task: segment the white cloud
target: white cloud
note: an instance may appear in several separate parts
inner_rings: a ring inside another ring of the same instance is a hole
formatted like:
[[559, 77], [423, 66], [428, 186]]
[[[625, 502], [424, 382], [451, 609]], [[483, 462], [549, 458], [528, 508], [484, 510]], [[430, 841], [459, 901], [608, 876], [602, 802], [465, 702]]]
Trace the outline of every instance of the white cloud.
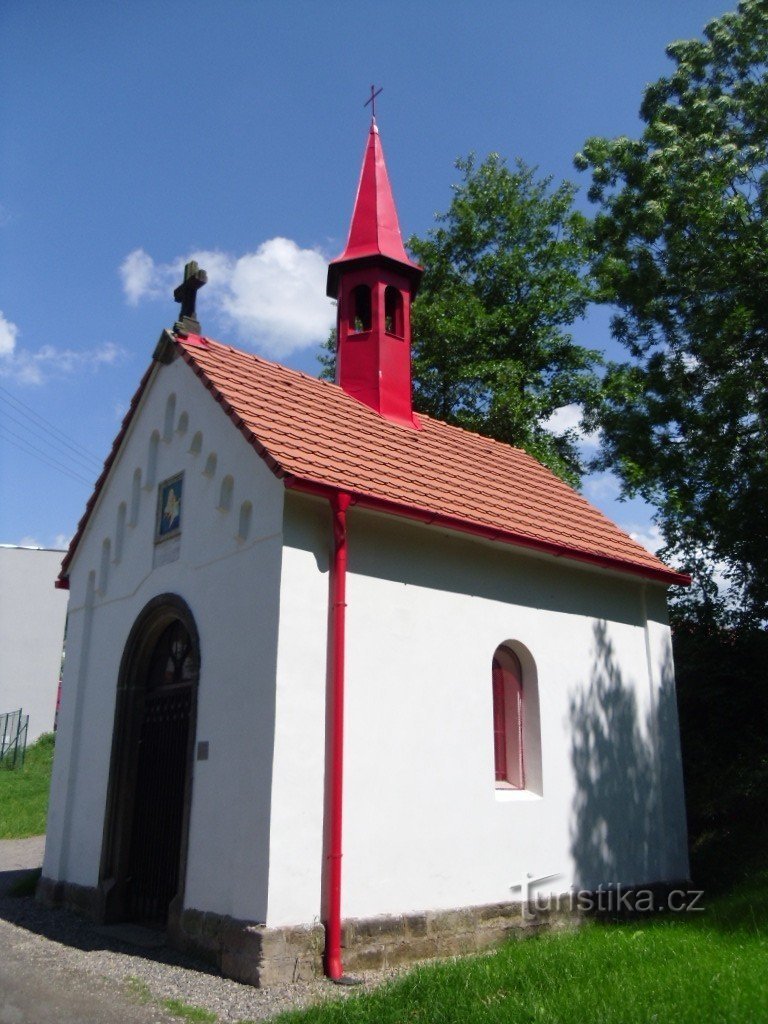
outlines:
[[52, 376], [63, 376], [88, 368], [95, 369], [103, 365], [113, 365], [123, 357], [123, 350], [111, 342], [91, 349], [81, 350], [62, 348], [47, 344], [34, 351], [16, 346], [19, 328], [0, 311], [0, 378], [6, 378], [22, 384], [39, 385]]
[[18, 328], [16, 324], [7, 319], [0, 310], [0, 357], [4, 358], [13, 355], [15, 349], [18, 332]]
[[230, 283], [230, 293], [222, 302], [223, 309], [236, 325], [241, 333], [252, 332], [277, 355], [282, 355], [324, 339], [333, 323], [334, 310], [325, 293], [327, 266], [325, 258], [316, 250], [301, 249], [289, 239], [275, 238], [261, 245], [256, 253], [248, 254], [235, 262]]
[[605, 472], [587, 477], [583, 482], [582, 491], [587, 499], [597, 504], [603, 505], [619, 500], [620, 492], [620, 483], [617, 477], [611, 472]]
[[584, 447], [595, 448], [599, 445], [599, 431], [585, 432], [581, 429], [581, 423], [583, 412], [582, 408], [577, 402], [556, 409], [542, 425], [553, 434], [560, 435], [570, 430], [577, 434], [580, 442]]
[[0, 361], [0, 378], [7, 378], [24, 385], [39, 385], [51, 378], [71, 375], [76, 372], [93, 371], [105, 365], [114, 365], [124, 356], [123, 350], [113, 343], [109, 342], [95, 348], [78, 350], [58, 347], [46, 344], [35, 350], [19, 349]]
[[128, 301], [132, 305], [137, 305], [140, 299], [149, 296], [156, 297], [153, 291], [153, 278], [155, 269], [154, 260], [142, 249], [137, 249], [128, 254], [119, 269], [123, 284], [123, 288]]
[[664, 546], [665, 542], [660, 529], [655, 523], [649, 523], [644, 525], [625, 526], [624, 528], [631, 538], [641, 545], [654, 555]]
[[23, 536], [18, 542], [18, 546], [32, 548], [43, 548], [64, 550], [68, 548], [71, 540], [71, 536], [63, 533], [57, 533], [49, 545], [42, 544], [38, 539], [30, 535]]
[[567, 430], [574, 430], [579, 428], [581, 417], [581, 407], [576, 403], [557, 408], [543, 424], [549, 430], [554, 433], [561, 433]]
[[142, 249], [133, 250], [119, 267], [126, 299], [133, 305], [144, 299], [171, 298], [174, 286], [180, 281], [184, 264], [193, 258], [208, 273], [208, 286], [199, 294], [198, 307], [204, 331], [206, 317], [212, 315], [217, 324], [234, 330], [242, 341], [270, 355], [281, 357], [324, 340], [335, 319], [333, 306], [325, 294], [327, 258], [319, 249], [302, 248], [289, 238], [276, 237], [265, 242], [254, 251], [238, 257], [217, 251], [197, 251], [164, 264], [158, 264]]

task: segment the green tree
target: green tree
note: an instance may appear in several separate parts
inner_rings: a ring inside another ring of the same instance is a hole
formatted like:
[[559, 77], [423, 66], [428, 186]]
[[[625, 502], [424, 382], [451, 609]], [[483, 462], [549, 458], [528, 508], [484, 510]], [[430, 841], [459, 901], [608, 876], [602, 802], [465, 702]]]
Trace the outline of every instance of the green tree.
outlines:
[[768, 850], [768, 688], [765, 683], [768, 660], [768, 631], [749, 622], [730, 623], [701, 602], [697, 607], [672, 608], [673, 644], [691, 858], [692, 877], [709, 889], [726, 889], [751, 871], [764, 869]]
[[603, 430], [602, 465], [619, 473], [625, 495], [639, 494], [657, 506], [669, 551], [696, 565], [703, 586], [698, 598], [716, 601], [711, 568], [717, 564], [730, 581], [732, 598], [760, 620], [768, 614], [768, 229], [765, 221], [768, 193], [768, 3], [764, 0], [742, 0], [737, 10], [709, 23], [702, 38], [677, 42], [666, 48], [675, 70], [647, 88], [640, 112], [645, 127], [639, 140], [590, 138], [576, 158], [577, 168], [591, 171], [590, 199], [600, 206], [593, 225], [594, 269], [602, 299], [619, 307], [611, 329], [633, 360], [608, 366], [602, 400], [591, 405], [591, 421]]
[[[595, 370], [600, 361], [599, 354], [574, 344], [567, 328], [584, 313], [592, 292], [584, 271], [588, 263], [587, 220], [573, 209], [574, 187], [566, 182], [553, 189], [550, 177], [538, 181], [533, 170], [518, 160], [512, 169], [495, 153], [478, 164], [473, 156], [456, 162], [463, 178], [455, 187], [449, 211], [437, 216], [437, 225], [425, 238], [411, 237], [407, 247], [426, 270], [412, 312], [414, 405], [422, 412], [523, 448], [570, 482], [577, 483], [583, 470], [576, 431], [552, 434], [545, 422], [560, 407], [589, 400], [600, 385]], [[332, 376], [333, 333], [321, 358], [324, 376]]]

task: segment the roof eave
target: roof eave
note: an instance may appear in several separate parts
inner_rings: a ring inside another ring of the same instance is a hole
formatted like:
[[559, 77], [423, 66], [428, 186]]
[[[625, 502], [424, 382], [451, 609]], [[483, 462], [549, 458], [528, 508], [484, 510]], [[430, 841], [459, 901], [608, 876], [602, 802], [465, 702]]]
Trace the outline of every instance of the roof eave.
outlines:
[[351, 504], [419, 522], [473, 535], [489, 540], [537, 551], [543, 553], [671, 585], [690, 586], [691, 576], [665, 567], [657, 568], [627, 561], [609, 556], [596, 554], [556, 543], [492, 527], [466, 519], [446, 515], [408, 504], [384, 499], [307, 478], [285, 475], [284, 482], [287, 488], [301, 492], [328, 498], [342, 490], [351, 496]]
[[366, 251], [350, 256], [343, 254], [330, 262], [328, 266], [326, 292], [330, 298], [336, 299], [338, 295], [338, 283], [342, 268], [349, 269], [375, 265], [388, 265], [396, 271], [407, 276], [412, 282], [414, 297], [418, 289], [424, 270], [420, 265], [411, 260], [405, 261], [379, 251]]

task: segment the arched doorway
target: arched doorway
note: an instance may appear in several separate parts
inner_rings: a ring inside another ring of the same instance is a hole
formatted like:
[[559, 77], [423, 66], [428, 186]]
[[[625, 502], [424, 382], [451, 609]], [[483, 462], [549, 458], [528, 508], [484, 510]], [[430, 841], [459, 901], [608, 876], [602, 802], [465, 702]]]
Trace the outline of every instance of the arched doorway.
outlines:
[[107, 824], [101, 878], [105, 915], [108, 920], [130, 920], [165, 925], [171, 911], [181, 909], [191, 788], [191, 767], [200, 658], [197, 630], [188, 606], [173, 594], [154, 599], [140, 615], [131, 632], [123, 655], [118, 690]]

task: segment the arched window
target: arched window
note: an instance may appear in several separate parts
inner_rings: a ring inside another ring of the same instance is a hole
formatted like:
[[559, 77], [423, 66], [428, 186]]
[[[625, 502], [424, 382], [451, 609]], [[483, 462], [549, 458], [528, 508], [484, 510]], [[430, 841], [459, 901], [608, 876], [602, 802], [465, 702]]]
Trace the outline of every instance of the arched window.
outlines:
[[350, 332], [359, 333], [371, 330], [372, 316], [371, 291], [369, 286], [362, 284], [355, 287], [351, 292], [350, 327]]
[[385, 292], [385, 332], [401, 337], [404, 335], [403, 320], [403, 301], [401, 292], [392, 285], [386, 287]]
[[495, 778], [497, 785], [510, 786], [517, 789], [525, 789], [525, 760], [523, 719], [524, 711], [523, 673], [519, 658], [508, 647], [502, 646], [495, 651], [492, 668]]
[[194, 435], [190, 447], [190, 453], [197, 455], [201, 453], [203, 442], [203, 435], [201, 431], [197, 431]]
[[538, 677], [535, 660], [526, 647], [516, 640], [509, 640], [499, 645], [494, 654], [492, 664], [492, 686], [495, 783], [497, 791], [504, 800], [504, 791], [524, 790], [532, 794], [543, 796], [543, 777]]

